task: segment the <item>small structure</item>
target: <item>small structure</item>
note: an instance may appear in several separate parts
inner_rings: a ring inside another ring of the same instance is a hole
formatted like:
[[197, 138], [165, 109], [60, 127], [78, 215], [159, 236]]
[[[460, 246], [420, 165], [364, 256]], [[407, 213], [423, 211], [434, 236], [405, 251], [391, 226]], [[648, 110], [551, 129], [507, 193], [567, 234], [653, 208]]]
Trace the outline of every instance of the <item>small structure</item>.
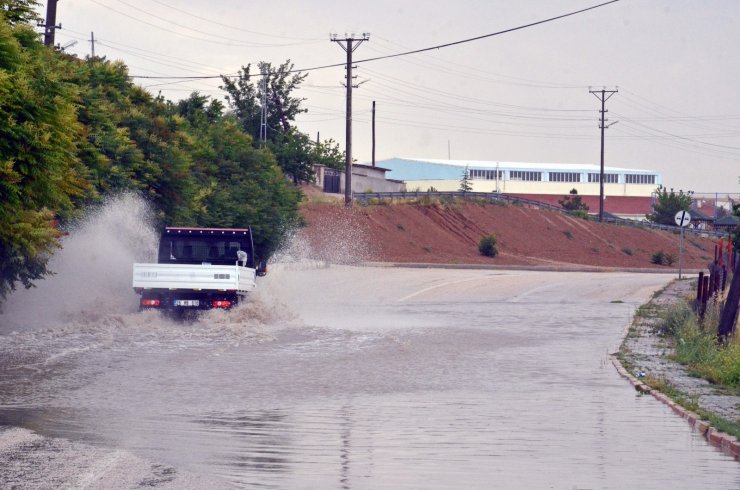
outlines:
[[[406, 184], [402, 181], [385, 178], [389, 169], [381, 167], [358, 164], [352, 165], [352, 192], [402, 192], [406, 190]], [[314, 165], [314, 170], [316, 177], [316, 184], [327, 193], [344, 193], [345, 175], [344, 171], [332, 169], [322, 165]]]
[[723, 231], [732, 232], [736, 227], [740, 225], [740, 217], [733, 215], [729, 215], [714, 221], [714, 228], [719, 231]]
[[714, 218], [707, 215], [696, 209], [690, 209], [689, 212], [691, 218], [690, 227], [698, 229], [710, 229], [714, 222]]

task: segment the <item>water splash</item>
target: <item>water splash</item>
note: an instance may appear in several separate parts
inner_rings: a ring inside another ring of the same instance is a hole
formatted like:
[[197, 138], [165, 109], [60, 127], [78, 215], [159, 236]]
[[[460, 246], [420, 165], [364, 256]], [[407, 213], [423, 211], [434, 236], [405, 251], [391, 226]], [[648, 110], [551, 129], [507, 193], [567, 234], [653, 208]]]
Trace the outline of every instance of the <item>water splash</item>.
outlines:
[[364, 219], [364, 215], [359, 211], [340, 208], [327, 207], [325, 211], [319, 214], [314, 214], [310, 219], [311, 223], [309, 227], [294, 230], [283, 246], [274, 256], [272, 262], [285, 265], [290, 264], [304, 268], [327, 267], [331, 264], [356, 265], [372, 260], [376, 254], [376, 248]]
[[62, 239], [61, 248], [50, 260], [49, 268], [55, 273], [37, 282], [36, 287], [28, 290], [18, 290], [9, 296], [0, 319], [0, 334], [15, 329], [35, 328], [63, 323], [81, 315], [120, 314], [135, 311], [139, 302], [131, 287], [132, 262], [150, 260], [155, 256], [157, 235], [153, 225], [153, 211], [144, 199], [134, 193], [124, 193], [107, 199], [102, 205], [92, 210], [71, 227], [70, 234]]

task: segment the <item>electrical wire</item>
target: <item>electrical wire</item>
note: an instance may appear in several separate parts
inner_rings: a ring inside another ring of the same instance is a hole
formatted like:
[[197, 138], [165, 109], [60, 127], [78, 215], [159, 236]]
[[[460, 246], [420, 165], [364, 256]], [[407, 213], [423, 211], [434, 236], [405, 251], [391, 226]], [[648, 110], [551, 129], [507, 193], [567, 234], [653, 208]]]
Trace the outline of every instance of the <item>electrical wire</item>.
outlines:
[[271, 37], [281, 39], [285, 39], [303, 41], [323, 41], [325, 38], [303, 38], [277, 35], [255, 31], [239, 27], [234, 26], [216, 21], [207, 18], [170, 5], [158, 0], [150, 0], [152, 2], [181, 13], [185, 15], [199, 19], [212, 24], [243, 32], [267, 37]]
[[[431, 51], [484, 39], [509, 33], [561, 19], [582, 13], [621, 1], [619, 0], [610, 0], [610, 1], [575, 11], [523, 25], [491, 33], [461, 40], [424, 48], [404, 52], [352, 61], [355, 63], [364, 63], [386, 59], [406, 56]], [[332, 64], [308, 68], [296, 69], [280, 72], [286, 74], [312, 71], [336, 67], [345, 66], [345, 63]], [[201, 78], [217, 78], [221, 75], [216, 76], [205, 76]], [[132, 78], [156, 78], [150, 77], [132, 76]], [[172, 78], [188, 78], [186, 77], [169, 77]], [[90, 0], [95, 3], [99, 3], [95, 0]]]
[[[183, 37], [199, 41], [224, 45], [223, 41], [199, 37], [186, 34], [149, 22], [116, 9], [97, 0], [89, 0], [93, 3], [117, 14], [157, 29]], [[247, 42], [210, 33], [179, 24], [171, 21], [166, 21], [171, 24], [184, 29], [227, 41], [230, 42], [225, 45], [258, 48], [263, 48], [282, 47], [298, 45], [306, 43], [295, 43], [273, 44], [254, 42]], [[161, 20], [160, 16], [148, 12], [121, 0], [117, 1], [134, 9], [139, 12]]]

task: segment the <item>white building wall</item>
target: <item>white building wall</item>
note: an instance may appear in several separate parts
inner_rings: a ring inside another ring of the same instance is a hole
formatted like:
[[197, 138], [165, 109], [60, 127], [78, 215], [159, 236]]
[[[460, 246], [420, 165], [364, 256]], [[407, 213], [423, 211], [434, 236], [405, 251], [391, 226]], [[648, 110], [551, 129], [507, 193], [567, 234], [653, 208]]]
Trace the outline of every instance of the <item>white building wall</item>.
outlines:
[[[498, 192], [512, 194], [532, 194], [565, 195], [569, 193], [571, 189], [575, 188], [579, 195], [600, 195], [599, 183], [567, 182], [540, 182], [499, 180], [497, 185], [496, 180], [469, 180], [474, 192], [496, 192], [498, 186]], [[605, 195], [611, 196], [650, 197], [658, 185], [646, 184], [620, 184], [604, 184]], [[406, 182], [407, 191], [428, 191], [431, 187], [441, 192], [447, 192], [458, 191], [460, 187], [460, 180], [412, 180]]]

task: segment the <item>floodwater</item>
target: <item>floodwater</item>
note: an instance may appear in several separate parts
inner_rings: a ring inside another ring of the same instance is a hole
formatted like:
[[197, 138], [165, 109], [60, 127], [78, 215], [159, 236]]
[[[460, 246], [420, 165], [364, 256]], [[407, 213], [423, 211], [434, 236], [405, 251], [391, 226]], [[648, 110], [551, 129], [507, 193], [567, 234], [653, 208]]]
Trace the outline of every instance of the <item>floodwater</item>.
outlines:
[[740, 466], [705, 442], [683, 420], [649, 396], [639, 396], [608, 362], [607, 353], [614, 349], [635, 308], [670, 278], [664, 275], [559, 273], [284, 265], [272, 271], [251, 303], [229, 313], [214, 312], [191, 324], [172, 323], [153, 313], [97, 314], [89, 311], [61, 320], [58, 326], [10, 331], [3, 325], [0, 340], [0, 486], [109, 488], [154, 487], [171, 488], [465, 488], [739, 488]]
[[681, 419], [652, 397], [638, 395], [608, 362], [636, 308], [670, 279], [668, 275], [389, 268], [329, 265], [325, 262], [284, 258], [261, 282], [251, 301], [230, 312], [210, 312], [194, 322], [176, 323], [154, 312], [136, 313], [137, 297], [130, 289], [131, 262], [150, 259], [156, 236], [145, 223], [149, 211], [135, 197], [123, 196], [87, 219], [68, 238], [52, 265], [57, 274], [34, 289], [11, 295], [0, 318], [0, 488], [383, 488], [640, 488], [651, 489], [740, 488], [740, 465], [708, 444]]

